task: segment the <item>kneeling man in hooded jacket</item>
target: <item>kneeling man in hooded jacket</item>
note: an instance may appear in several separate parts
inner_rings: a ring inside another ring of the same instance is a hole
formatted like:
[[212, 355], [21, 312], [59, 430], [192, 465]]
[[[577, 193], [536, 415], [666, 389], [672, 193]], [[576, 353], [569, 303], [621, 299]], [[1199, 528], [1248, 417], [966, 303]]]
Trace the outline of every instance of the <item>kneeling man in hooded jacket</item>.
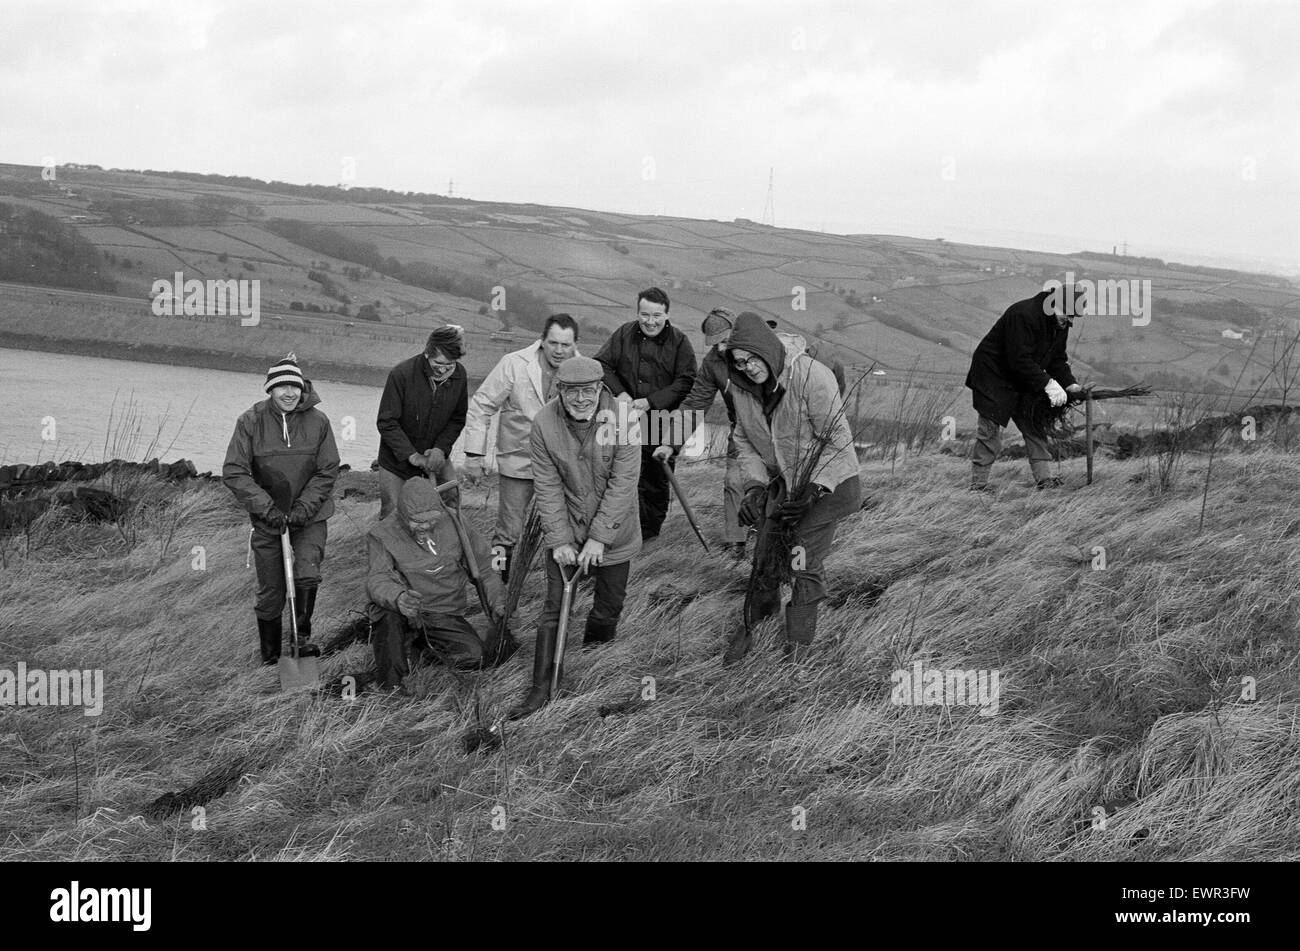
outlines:
[[[497, 572], [487, 569], [492, 557], [488, 545], [469, 524], [464, 525], [473, 552], [464, 552], [458, 533], [434, 484], [425, 477], [407, 479], [400, 490], [395, 511], [373, 527], [367, 535], [369, 562], [366, 590], [371, 601], [368, 614], [375, 628], [372, 636], [378, 681], [387, 689], [399, 688], [410, 669], [406, 654], [413, 645], [422, 647], [443, 663], [458, 669], [477, 669], [489, 654], [504, 603], [504, 593]], [[476, 558], [492, 610], [488, 637], [481, 638], [466, 618], [467, 586], [473, 583], [465, 565], [468, 557]]]

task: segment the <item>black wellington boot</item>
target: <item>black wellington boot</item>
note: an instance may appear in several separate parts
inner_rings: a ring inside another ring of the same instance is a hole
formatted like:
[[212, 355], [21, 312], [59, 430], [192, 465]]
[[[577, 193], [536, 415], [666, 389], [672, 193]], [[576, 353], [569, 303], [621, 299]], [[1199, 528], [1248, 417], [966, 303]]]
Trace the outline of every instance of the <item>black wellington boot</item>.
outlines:
[[786, 607], [785, 617], [786, 625], [786, 641], [784, 647], [784, 653], [787, 658], [797, 662], [802, 661], [806, 656], [815, 637], [819, 602], [801, 604], [788, 603]]
[[[539, 631], [535, 645], [533, 683], [521, 703], [512, 708], [507, 715], [510, 720], [521, 719], [534, 713], [551, 700], [551, 680], [557, 645], [558, 626], [552, 626], [549, 631]], [[560, 676], [562, 680], [563, 670], [561, 658]]]
[[749, 623], [748, 628], [742, 619], [728, 639], [724, 652], [722, 662], [725, 667], [736, 663], [745, 657], [751, 648], [753, 640], [753, 627], [763, 620], [775, 614], [780, 605], [780, 589], [761, 589], [753, 592], [747, 599], [742, 611], [748, 612]]
[[617, 621], [601, 620], [594, 620], [588, 616], [582, 644], [583, 649], [590, 649], [609, 642], [615, 639], [617, 631]]
[[275, 665], [278, 661], [281, 653], [282, 635], [282, 619], [278, 617], [270, 619], [257, 618], [261, 649], [262, 665]]
[[295, 584], [295, 597], [297, 625], [299, 644], [303, 644], [311, 638], [311, 620], [316, 601], [318, 588], [314, 586], [306, 588]]

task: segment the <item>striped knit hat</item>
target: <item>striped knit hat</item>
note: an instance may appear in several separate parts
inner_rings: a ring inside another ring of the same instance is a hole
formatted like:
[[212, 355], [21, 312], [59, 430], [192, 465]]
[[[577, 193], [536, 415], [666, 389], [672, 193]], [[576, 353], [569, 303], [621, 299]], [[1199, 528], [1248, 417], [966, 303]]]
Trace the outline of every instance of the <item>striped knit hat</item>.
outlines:
[[276, 387], [282, 385], [293, 385], [304, 390], [304, 379], [298, 365], [295, 353], [291, 352], [269, 369], [264, 389], [268, 394]]

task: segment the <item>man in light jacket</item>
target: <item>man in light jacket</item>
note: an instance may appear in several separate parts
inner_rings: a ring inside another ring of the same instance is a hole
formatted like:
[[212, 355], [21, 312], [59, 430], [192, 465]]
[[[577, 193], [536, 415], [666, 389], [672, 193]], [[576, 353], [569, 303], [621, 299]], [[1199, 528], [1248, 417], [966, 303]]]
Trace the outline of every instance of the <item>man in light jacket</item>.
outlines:
[[562, 661], [564, 645], [557, 643], [563, 584], [562, 572], [582, 571], [595, 580], [594, 600], [586, 621], [583, 646], [594, 646], [614, 639], [624, 603], [631, 558], [641, 549], [637, 494], [642, 450], [635, 440], [607, 437], [617, 427], [606, 422], [617, 418], [616, 402], [602, 383], [603, 367], [593, 359], [576, 356], [565, 361], [557, 370], [557, 395], [534, 417], [529, 446], [536, 498], [545, 533], [547, 591], [536, 638], [532, 686], [521, 703], [509, 712], [512, 719], [530, 715], [551, 700], [551, 678], [557, 650]]
[[470, 399], [464, 433], [465, 475], [472, 479], [483, 476], [482, 461], [486, 453], [492, 419], [497, 418], [496, 460], [498, 469], [498, 516], [491, 544], [503, 554], [502, 583], [508, 583], [511, 552], [522, 532], [524, 515], [533, 495], [529, 440], [533, 419], [554, 393], [555, 368], [575, 354], [579, 330], [572, 316], [561, 313], [548, 317], [539, 341], [503, 356]]
[[[815, 637], [819, 601], [827, 596], [823, 563], [830, 551], [839, 521], [861, 508], [859, 469], [851, 430], [833, 371], [806, 353], [802, 336], [775, 334], [759, 315], [747, 312], [738, 316], [728, 343], [729, 370], [736, 415], [735, 438], [746, 492], [740, 511], [741, 524], [758, 524], [760, 540], [754, 556], [760, 566], [766, 562], [770, 546], [781, 544], [782, 533], [792, 533], [799, 554], [792, 562], [792, 595], [785, 612], [787, 657], [801, 658]], [[760, 572], [750, 604], [750, 625], [775, 613], [780, 601], [779, 578]], [[750, 629], [743, 625], [730, 640], [723, 661], [736, 661], [750, 649]]]

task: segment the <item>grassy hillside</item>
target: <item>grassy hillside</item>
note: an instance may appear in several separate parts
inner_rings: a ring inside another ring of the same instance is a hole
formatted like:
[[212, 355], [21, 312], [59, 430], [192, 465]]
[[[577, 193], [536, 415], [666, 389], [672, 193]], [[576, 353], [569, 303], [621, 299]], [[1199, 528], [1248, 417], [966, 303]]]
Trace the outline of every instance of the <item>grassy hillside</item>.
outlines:
[[[459, 744], [479, 697], [489, 717], [519, 697], [531, 668], [532, 622], [540, 606], [535, 579], [517, 626], [526, 648], [501, 671], [462, 678], [427, 668], [412, 678], [415, 700], [280, 694], [274, 672], [253, 666], [252, 572], [244, 568], [247, 526], [219, 484], [194, 485], [152, 506], [135, 550], [125, 551], [110, 529], [41, 522], [26, 553], [20, 540], [8, 540], [0, 583], [0, 644], [30, 666], [105, 668], [107, 701], [98, 719], [69, 710], [0, 708], [0, 859], [798, 859], [1300, 859], [1300, 740], [1295, 731], [1300, 519], [1291, 508], [1300, 459], [1263, 451], [1217, 457], [1203, 532], [1196, 534], [1205, 459], [1191, 457], [1172, 491], [1155, 491], [1151, 460], [1102, 463], [1097, 485], [1081, 487], [1081, 462], [1068, 466], [1069, 489], [1052, 494], [1029, 491], [1024, 461], [999, 464], [994, 477], [1005, 489], [995, 500], [962, 492], [967, 463], [937, 455], [863, 466], [867, 509], [846, 522], [829, 568], [832, 592], [810, 660], [797, 667], [781, 661], [773, 627], [741, 666], [720, 667], [721, 638], [738, 615], [746, 569], [703, 554], [676, 507], [665, 528], [666, 545], [636, 561], [619, 640], [592, 655], [570, 651], [564, 696], [508, 733], [503, 751], [465, 755]], [[334, 520], [317, 618], [320, 641], [347, 626], [362, 606], [363, 532], [378, 510], [369, 476], [350, 474]], [[893, 706], [890, 674], [919, 660], [929, 667], [999, 670], [1003, 693], [995, 717], [967, 707]], [[205, 830], [193, 829], [191, 813], [145, 818], [150, 801], [203, 779], [209, 784]], [[683, 481], [710, 530], [719, 518], [720, 470], [704, 463], [683, 468]], [[354, 643], [324, 660], [330, 677], [369, 667], [369, 647]], [[495, 499], [473, 492], [466, 510], [485, 526]], [[1242, 677], [1255, 678], [1257, 700], [1241, 701]], [[194, 546], [206, 549], [206, 571], [192, 568]], [[646, 677], [655, 678], [655, 700], [642, 699]], [[1107, 811], [1106, 828], [1092, 828], [1096, 808]], [[1106, 569], [1095, 570], [1096, 546], [1105, 547]]]
[[[358, 364], [373, 363], [370, 344], [416, 339], [437, 321], [454, 321], [468, 328], [472, 353], [494, 356], [507, 347], [488, 339], [508, 327], [527, 340], [525, 314], [511, 312], [511, 297], [577, 316], [595, 346], [617, 324], [630, 318], [635, 291], [655, 283], [671, 293], [675, 321], [702, 344], [698, 329], [702, 315], [718, 304], [759, 311], [804, 334], [848, 364], [874, 365], [893, 375], [914, 367], [941, 383], [960, 382], [975, 343], [1008, 304], [1036, 292], [1049, 277], [1150, 280], [1155, 301], [1151, 325], [1135, 328], [1127, 318], [1098, 318], [1075, 328], [1073, 357], [1083, 373], [1108, 380], [1145, 379], [1171, 389], [1227, 388], [1250, 360], [1242, 385], [1253, 387], [1265, 372], [1270, 339], [1252, 356], [1250, 342], [1222, 337], [1224, 329], [1293, 336], [1300, 293], [1284, 278], [1087, 251], [1063, 255], [896, 236], [840, 235], [767, 227], [746, 221], [709, 221], [486, 202], [367, 189], [355, 191], [180, 174], [58, 169], [58, 181], [43, 182], [36, 167], [0, 166], [0, 199], [68, 222], [106, 257], [106, 278], [116, 282], [127, 303], [104, 299], [74, 327], [51, 323], [49, 336], [107, 339], [99, 316], [129, 320], [158, 341], [184, 347], [184, 320], [153, 318], [143, 306], [153, 281], [183, 270], [189, 277], [261, 279], [263, 310], [304, 349], [317, 336], [341, 336]], [[218, 323], [213, 352], [252, 352], [262, 341], [243, 329]], [[339, 239], [296, 244], [276, 219], [333, 232]], [[12, 331], [23, 315], [0, 306], [0, 330]], [[504, 313], [480, 291], [473, 288], [506, 288]], [[378, 322], [356, 317], [363, 304], [376, 309]], [[310, 274], [327, 274], [334, 293]], [[320, 312], [289, 311], [294, 303]]]

